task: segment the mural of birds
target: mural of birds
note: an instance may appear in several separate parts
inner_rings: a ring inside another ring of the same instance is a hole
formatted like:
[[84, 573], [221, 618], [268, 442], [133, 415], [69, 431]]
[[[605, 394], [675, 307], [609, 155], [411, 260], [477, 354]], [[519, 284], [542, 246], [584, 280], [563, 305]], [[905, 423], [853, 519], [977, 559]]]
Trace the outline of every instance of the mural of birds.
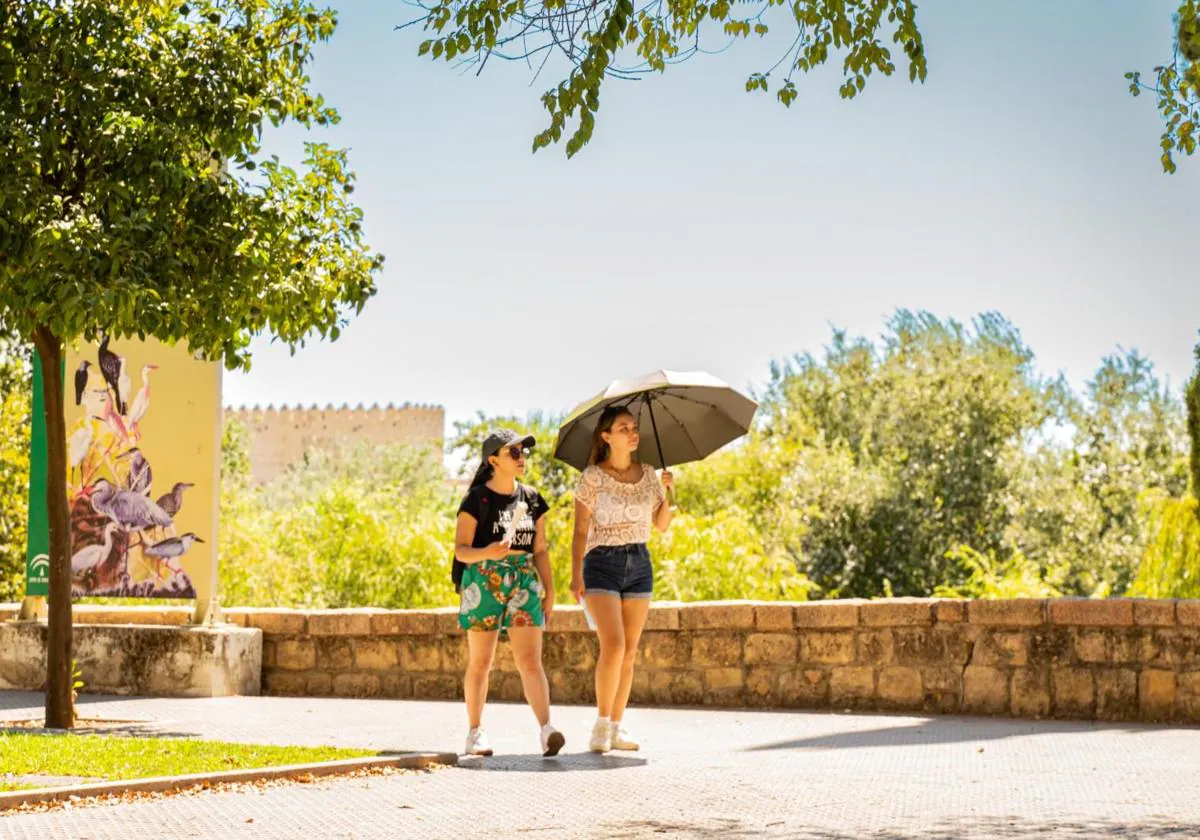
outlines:
[[123, 453], [116, 458], [117, 462], [129, 458], [129, 471], [125, 479], [126, 488], [130, 491], [148, 496], [150, 493], [152, 481], [152, 471], [150, 465], [139, 448], [135, 447]]
[[89, 545], [78, 550], [71, 558], [71, 567], [73, 575], [81, 574], [102, 562], [110, 555], [113, 545], [113, 535], [121, 526], [115, 522], [108, 522], [104, 529], [103, 535], [104, 543]]
[[119, 362], [118, 387], [118, 398], [121, 415], [127, 415], [131, 385], [131, 381], [128, 369], [126, 357], [122, 356], [118, 356]]
[[85, 360], [80, 365], [74, 374], [75, 404], [77, 406], [81, 405], [83, 394], [88, 382], [89, 375], [90, 362]]
[[169, 493], [163, 495], [157, 501], [158, 506], [166, 512], [173, 518], [177, 515], [182, 506], [183, 501], [182, 498], [183, 491], [194, 486], [192, 483], [182, 482], [177, 482]]
[[182, 535], [165, 539], [152, 545], [143, 547], [143, 556], [154, 558], [157, 561], [161, 561], [160, 570], [163, 564], [175, 574], [182, 574], [182, 568], [170, 561], [183, 555], [197, 542], [204, 543], [204, 540], [191, 531]]
[[68, 457], [69, 465], [72, 471], [78, 469], [90, 450], [94, 436], [94, 432], [90, 420], [88, 420], [73, 432], [68, 443]]
[[108, 349], [109, 341], [109, 335], [104, 335], [98, 350], [98, 361], [101, 372], [106, 382], [116, 396], [118, 413], [123, 416], [126, 414], [126, 408], [120, 392], [120, 380], [122, 368], [122, 357]]
[[129, 407], [129, 412], [126, 418], [127, 424], [134, 438], [141, 438], [141, 433], [139, 423], [148, 409], [150, 400], [150, 385], [149, 380], [150, 372], [159, 366], [153, 364], [147, 364], [142, 367], [142, 386], [137, 393]]
[[173, 524], [172, 518], [155, 503], [143, 495], [116, 487], [106, 479], [100, 478], [93, 483], [90, 497], [91, 505], [96, 512], [108, 517], [128, 530], [141, 531], [152, 527], [167, 528]]
[[109, 427], [113, 433], [119, 437], [125, 442], [129, 441], [129, 432], [122, 418], [115, 409], [111, 393], [105, 389], [103, 414], [101, 418]]

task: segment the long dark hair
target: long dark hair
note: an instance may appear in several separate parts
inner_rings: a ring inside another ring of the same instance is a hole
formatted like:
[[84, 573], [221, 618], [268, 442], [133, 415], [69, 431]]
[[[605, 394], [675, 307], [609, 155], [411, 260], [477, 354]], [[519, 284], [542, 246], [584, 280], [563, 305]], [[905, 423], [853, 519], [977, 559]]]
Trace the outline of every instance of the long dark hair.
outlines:
[[468, 487], [468, 491], [472, 490], [490, 480], [494, 473], [494, 467], [484, 458], [475, 473]]
[[[608, 459], [611, 450], [608, 444], [601, 435], [610, 432], [617, 419], [626, 415], [634, 417], [632, 412], [626, 405], [610, 405], [603, 410], [593, 433], [591, 449], [588, 460], [588, 465], [597, 465]], [[637, 460], [635, 452], [633, 460]]]

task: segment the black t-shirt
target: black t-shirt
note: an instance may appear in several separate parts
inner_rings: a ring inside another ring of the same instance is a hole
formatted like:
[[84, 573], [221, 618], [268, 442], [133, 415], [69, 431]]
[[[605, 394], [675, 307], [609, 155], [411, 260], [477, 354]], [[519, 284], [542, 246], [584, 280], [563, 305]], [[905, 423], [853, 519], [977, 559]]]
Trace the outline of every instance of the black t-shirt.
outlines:
[[[499, 494], [482, 484], [469, 491], [462, 501], [458, 512], [470, 514], [478, 522], [471, 547], [481, 548], [503, 539], [506, 530], [513, 517], [519, 496]], [[548, 510], [548, 506], [540, 494], [531, 488], [525, 486], [520, 496], [525, 501], [527, 508], [525, 514], [517, 525], [512, 545], [513, 553], [532, 553], [536, 530], [536, 523]], [[481, 520], [481, 501], [484, 496], [488, 497], [486, 521]]]

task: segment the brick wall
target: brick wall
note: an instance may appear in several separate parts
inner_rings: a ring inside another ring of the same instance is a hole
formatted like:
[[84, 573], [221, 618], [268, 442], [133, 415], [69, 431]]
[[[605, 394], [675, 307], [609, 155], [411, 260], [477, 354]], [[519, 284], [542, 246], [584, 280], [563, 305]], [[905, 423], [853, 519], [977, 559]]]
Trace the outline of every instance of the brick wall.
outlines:
[[[634, 703], [801, 708], [870, 709], [1116, 720], [1167, 720], [1200, 722], [1200, 601], [1104, 600], [1028, 600], [967, 602], [929, 599], [787, 603], [738, 602], [654, 605], [639, 656], [633, 692]], [[263, 689], [269, 694], [361, 696], [450, 699], [459, 697], [467, 647], [454, 609], [422, 611], [347, 610], [331, 611], [228, 609], [229, 621], [263, 630]], [[555, 703], [590, 703], [597, 645], [578, 607], [559, 607], [545, 640], [545, 661]], [[522, 694], [508, 644], [501, 644], [492, 678], [492, 697], [519, 701]], [[79, 609], [80, 621], [96, 619], [180, 623], [186, 611]]]

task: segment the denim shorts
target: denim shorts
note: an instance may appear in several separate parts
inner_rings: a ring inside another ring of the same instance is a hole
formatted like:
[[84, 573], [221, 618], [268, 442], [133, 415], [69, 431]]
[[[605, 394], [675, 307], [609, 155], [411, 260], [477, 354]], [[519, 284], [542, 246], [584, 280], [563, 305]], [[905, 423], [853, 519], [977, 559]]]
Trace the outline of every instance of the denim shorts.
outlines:
[[601, 546], [594, 548], [585, 555], [583, 565], [585, 594], [610, 594], [625, 598], [651, 598], [653, 589], [653, 574], [649, 551], [644, 543], [615, 546]]

